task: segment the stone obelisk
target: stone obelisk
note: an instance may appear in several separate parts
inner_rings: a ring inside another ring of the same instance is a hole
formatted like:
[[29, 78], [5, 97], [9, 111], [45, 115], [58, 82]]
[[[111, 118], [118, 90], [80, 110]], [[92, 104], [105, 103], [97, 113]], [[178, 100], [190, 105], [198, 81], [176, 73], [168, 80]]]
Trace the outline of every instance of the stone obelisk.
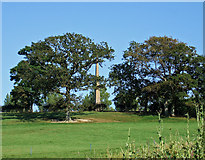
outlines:
[[[101, 103], [100, 98], [100, 90], [98, 87], [95, 91], [95, 102], [96, 104], [100, 104]], [[99, 77], [99, 65], [100, 64], [96, 63], [96, 77]], [[97, 81], [96, 80], [96, 85], [99, 86], [99, 82]]]

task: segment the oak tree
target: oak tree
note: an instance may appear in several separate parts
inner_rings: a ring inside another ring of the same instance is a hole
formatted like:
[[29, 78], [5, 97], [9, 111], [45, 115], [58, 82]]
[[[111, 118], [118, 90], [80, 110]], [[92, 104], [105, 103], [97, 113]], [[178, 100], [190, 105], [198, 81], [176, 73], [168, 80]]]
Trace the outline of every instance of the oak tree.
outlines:
[[[33, 42], [31, 46], [27, 46], [18, 52], [19, 55], [23, 55], [25, 59], [24, 62], [28, 64], [28, 68], [26, 70], [29, 75], [25, 80], [23, 75], [19, 74], [18, 65], [16, 69], [11, 69], [11, 79], [14, 80], [16, 85], [23, 85], [22, 82], [26, 81], [31, 89], [38, 97], [41, 95], [47, 96], [50, 92], [55, 92], [63, 95], [65, 99], [65, 106], [67, 106], [67, 120], [71, 119], [70, 118], [69, 113], [72, 109], [73, 105], [72, 106], [73, 97], [75, 97], [75, 93], [80, 90], [95, 86], [94, 83], [96, 79], [100, 79], [103, 77], [96, 77], [89, 72], [92, 65], [97, 63], [102, 64], [106, 60], [111, 60], [114, 58], [113, 55], [114, 50], [108, 46], [107, 42], [95, 43], [91, 39], [80, 34], [72, 33], [68, 33], [58, 36], [52, 36], [45, 39], [45, 40], [34, 43]], [[29, 78], [34, 80], [28, 81], [27, 82]]]

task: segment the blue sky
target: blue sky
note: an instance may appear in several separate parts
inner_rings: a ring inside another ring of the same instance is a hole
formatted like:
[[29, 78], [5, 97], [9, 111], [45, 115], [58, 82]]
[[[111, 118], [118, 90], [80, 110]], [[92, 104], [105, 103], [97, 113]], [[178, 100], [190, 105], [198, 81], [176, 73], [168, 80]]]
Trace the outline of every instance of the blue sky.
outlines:
[[[140, 2], [135, 2], [131, 3], [125, 2], [110, 2], [106, 3], [86, 2], [85, 3], [81, 2], [76, 3], [70, 2], [53, 2], [55, 3], [48, 2], [44, 3], [42, 2], [36, 3], [26, 2], [8, 2], [10, 3], [3, 2], [2, 5], [2, 95], [0, 105], [3, 105], [6, 94], [10, 92], [13, 87], [13, 82], [10, 81], [10, 69], [18, 64], [23, 58], [17, 54], [19, 50], [27, 45], [31, 45], [31, 42], [36, 42], [50, 36], [61, 35], [67, 32], [73, 32], [82, 34], [92, 39], [96, 42], [106, 41], [115, 51], [115, 60], [105, 63], [103, 69], [100, 69], [100, 75], [107, 76], [111, 65], [122, 62], [123, 51], [127, 49], [130, 41], [143, 42], [152, 36], [170, 36], [186, 43], [189, 45], [196, 47], [198, 54], [202, 55], [203, 47], [203, 2], [182, 2], [184, 3], [174, 2], [169, 3], [167, 2], [148, 2], [144, 3]], [[112, 94], [113, 89], [107, 90]], [[94, 73], [94, 68], [90, 71]], [[113, 94], [110, 99], [114, 98]]]

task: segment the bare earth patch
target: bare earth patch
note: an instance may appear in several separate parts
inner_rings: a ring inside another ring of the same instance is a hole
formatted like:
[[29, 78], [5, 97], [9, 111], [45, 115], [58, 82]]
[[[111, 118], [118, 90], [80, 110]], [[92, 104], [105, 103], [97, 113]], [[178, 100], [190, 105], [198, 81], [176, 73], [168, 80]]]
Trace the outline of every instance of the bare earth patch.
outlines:
[[88, 119], [74, 119], [76, 120], [64, 121], [60, 121], [52, 120], [51, 123], [87, 123], [94, 122], [92, 120]]
[[93, 121], [91, 122], [100, 123], [104, 123], [117, 122], [121, 122], [116, 120], [110, 119], [96, 118], [90, 118], [89, 120]]

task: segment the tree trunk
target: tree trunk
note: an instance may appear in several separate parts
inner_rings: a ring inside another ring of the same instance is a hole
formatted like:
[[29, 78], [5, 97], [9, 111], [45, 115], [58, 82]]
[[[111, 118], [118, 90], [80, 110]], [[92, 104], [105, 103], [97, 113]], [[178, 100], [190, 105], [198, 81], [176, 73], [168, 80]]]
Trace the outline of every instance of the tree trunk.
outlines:
[[162, 111], [162, 115], [166, 116], [165, 115], [165, 105], [164, 104], [160, 104]]
[[71, 119], [70, 114], [70, 110], [68, 106], [66, 114], [66, 121], [70, 121]]
[[32, 108], [33, 105], [31, 103], [30, 108], [30, 112], [33, 113], [33, 106]]
[[144, 108], [145, 114], [147, 114], [148, 102], [146, 99], [144, 106], [146, 107]]
[[68, 87], [66, 87], [66, 103], [67, 107], [66, 116], [66, 121], [70, 121], [71, 120], [70, 113], [70, 91]]
[[173, 105], [171, 116], [175, 116], [175, 105]]
[[164, 104], [164, 114], [167, 118], [169, 116], [168, 109], [168, 100], [166, 100]]

